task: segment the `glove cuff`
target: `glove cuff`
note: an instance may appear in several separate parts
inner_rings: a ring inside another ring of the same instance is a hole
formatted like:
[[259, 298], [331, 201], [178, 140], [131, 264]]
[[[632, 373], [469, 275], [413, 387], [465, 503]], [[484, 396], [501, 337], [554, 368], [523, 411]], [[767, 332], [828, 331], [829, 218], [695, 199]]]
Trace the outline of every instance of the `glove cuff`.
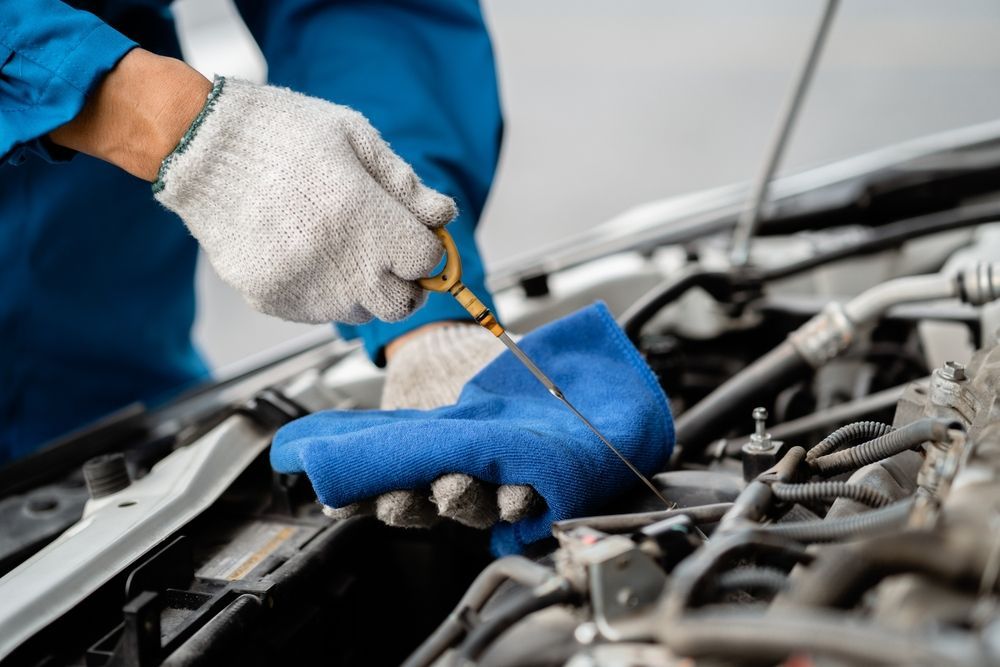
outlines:
[[387, 376], [382, 399], [382, 409], [401, 409], [406, 408], [429, 409], [455, 403], [465, 384], [504, 350], [503, 344], [479, 325], [457, 323], [453, 325], [437, 327], [420, 334], [397, 350], [387, 368]]
[[161, 163], [157, 176], [151, 187], [154, 195], [159, 194], [165, 187], [165, 175], [170, 166], [177, 157], [185, 152], [196, 135], [204, 122], [214, 108], [226, 84], [226, 77], [216, 76], [211, 90], [202, 108], [171, 153], [166, 156]]

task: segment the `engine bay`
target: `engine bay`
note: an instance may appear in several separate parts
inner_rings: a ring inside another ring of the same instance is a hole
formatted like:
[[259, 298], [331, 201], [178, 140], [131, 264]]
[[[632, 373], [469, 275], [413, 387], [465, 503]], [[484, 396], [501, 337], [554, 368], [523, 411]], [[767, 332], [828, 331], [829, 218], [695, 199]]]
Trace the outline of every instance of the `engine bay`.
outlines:
[[741, 193], [721, 194], [650, 223], [614, 220], [607, 233], [506, 271], [497, 279], [499, 309], [512, 330], [523, 331], [603, 299], [660, 380], [676, 419], [676, 444], [670, 464], [651, 479], [672, 506], [668, 510], [639, 485], [596, 514], [554, 523], [551, 536], [520, 556], [491, 559], [487, 534], [447, 522], [429, 530], [394, 530], [365, 517], [333, 521], [323, 515], [306, 478], [273, 473], [266, 452], [276, 428], [311, 411], [377, 407], [382, 377], [350, 343], [327, 339], [197, 391], [158, 411], [130, 410], [1, 472], [0, 656], [4, 664], [168, 665], [293, 663], [318, 657], [332, 664], [616, 666], [633, 665], [984, 665], [1000, 663], [1000, 358], [1000, 205], [991, 197], [996, 169], [962, 169], [970, 155], [993, 156], [998, 139], [990, 139], [854, 172], [833, 169], [780, 183], [747, 267], [728, 266], [725, 246]]

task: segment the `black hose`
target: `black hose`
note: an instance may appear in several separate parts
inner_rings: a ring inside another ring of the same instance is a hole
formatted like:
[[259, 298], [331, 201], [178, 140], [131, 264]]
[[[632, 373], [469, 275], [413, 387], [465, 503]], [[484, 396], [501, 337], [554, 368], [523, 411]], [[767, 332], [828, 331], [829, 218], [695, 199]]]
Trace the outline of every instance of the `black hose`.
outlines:
[[813, 564], [804, 572], [781, 604], [812, 608], [825, 607], [852, 608], [860, 601], [864, 593], [887, 577], [905, 573], [919, 573], [942, 585], [978, 585], [993, 553], [994, 541], [992, 534], [968, 530], [943, 532], [913, 531], [878, 537], [853, 544], [824, 549]]
[[403, 663], [403, 667], [426, 667], [432, 664], [449, 648], [465, 634], [467, 626], [467, 614], [478, 612], [502, 583], [511, 580], [522, 585], [535, 587], [555, 577], [554, 571], [521, 556], [509, 556], [495, 561], [489, 565], [477, 576], [455, 608], [441, 624]]
[[918, 633], [880, 626], [856, 615], [813, 609], [797, 609], [793, 611], [770, 610], [766, 613], [739, 611], [716, 611], [688, 613], [677, 619], [668, 617], [656, 627], [657, 637], [678, 657], [692, 658], [700, 664], [709, 657], [744, 664], [777, 664], [793, 653], [833, 657], [838, 664], [869, 665], [961, 665], [970, 667], [991, 664], [992, 658], [977, 637], [963, 632]]
[[673, 277], [656, 286], [643, 295], [626, 310], [618, 320], [619, 324], [633, 343], [637, 343], [642, 329], [659, 311], [682, 296], [693, 288], [702, 288], [719, 301], [730, 297], [737, 281], [737, 274], [728, 272], [710, 271], [696, 269], [687, 272], [677, 277]]
[[776, 568], [757, 566], [750, 566], [737, 568], [720, 574], [716, 582], [716, 587], [721, 590], [726, 591], [753, 589], [759, 589], [771, 591], [781, 591], [786, 589], [788, 585], [788, 573]]
[[870, 230], [862, 240], [808, 257], [802, 260], [764, 271], [760, 278], [766, 282], [787, 278], [835, 261], [859, 256], [897, 247], [907, 241], [929, 235], [994, 222], [1000, 217], [1000, 211], [996, 202], [988, 202], [902, 220]]
[[846, 517], [822, 520], [791, 522], [769, 525], [759, 528], [764, 532], [805, 543], [830, 542], [845, 539], [851, 539], [901, 529], [906, 525], [914, 502], [910, 498], [902, 501], [860, 514]]
[[550, 581], [507, 601], [496, 609], [493, 614], [469, 632], [466, 639], [458, 649], [456, 663], [460, 665], [476, 662], [480, 656], [498, 637], [515, 624], [534, 612], [559, 604], [566, 603], [573, 600], [575, 593], [567, 580], [560, 579]]
[[949, 428], [961, 428], [955, 421], [933, 418], [923, 418], [863, 444], [844, 450], [813, 459], [810, 464], [817, 473], [823, 475], [831, 475], [860, 468], [910, 449], [929, 441], [946, 443], [951, 441], [948, 432]]
[[806, 457], [808, 461], [841, 449], [846, 446], [859, 444], [887, 434], [893, 430], [890, 425], [875, 421], [861, 421], [849, 424], [839, 428], [808, 450]]
[[811, 367], [791, 343], [786, 340], [721, 385], [710, 394], [681, 415], [676, 422], [676, 440], [686, 457], [701, 451], [715, 438], [723, 434], [731, 425], [730, 415], [755, 403], [760, 405], [761, 399], [776, 393], [807, 374]]
[[875, 489], [864, 485], [838, 481], [822, 481], [796, 484], [778, 483], [771, 485], [772, 494], [780, 500], [792, 502], [803, 502], [834, 498], [847, 498], [872, 507], [883, 507], [892, 502], [891, 498]]

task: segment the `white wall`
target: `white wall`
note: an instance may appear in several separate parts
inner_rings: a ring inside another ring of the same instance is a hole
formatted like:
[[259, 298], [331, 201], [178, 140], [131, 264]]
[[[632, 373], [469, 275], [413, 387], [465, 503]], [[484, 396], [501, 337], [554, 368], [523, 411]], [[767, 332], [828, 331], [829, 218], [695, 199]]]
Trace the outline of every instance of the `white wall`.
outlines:
[[[507, 131], [500, 171], [482, 223], [480, 241], [489, 264], [593, 226], [636, 203], [749, 178], [757, 168], [787, 86], [803, 54], [821, 8], [817, 0], [484, 0], [498, 55]], [[923, 134], [1000, 117], [1000, 3], [990, 0], [844, 0], [791, 145], [786, 170], [818, 164]], [[255, 314], [203, 266], [199, 276], [200, 311], [196, 337], [214, 363], [225, 364], [308, 330]], [[224, 0], [181, 0], [179, 10], [193, 64], [205, 70], [248, 75], [262, 71], [250, 47], [241, 42]]]

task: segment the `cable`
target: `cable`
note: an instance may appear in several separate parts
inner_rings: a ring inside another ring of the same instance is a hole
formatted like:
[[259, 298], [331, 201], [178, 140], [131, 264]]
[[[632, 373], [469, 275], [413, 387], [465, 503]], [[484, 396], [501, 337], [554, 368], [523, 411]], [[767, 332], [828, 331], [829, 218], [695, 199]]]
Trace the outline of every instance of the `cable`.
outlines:
[[950, 443], [949, 428], [961, 428], [961, 425], [954, 421], [934, 418], [924, 418], [897, 429], [863, 444], [841, 451], [817, 457], [807, 463], [819, 474], [829, 476], [843, 472], [857, 469], [915, 447], [927, 441]]
[[837, 429], [807, 451], [806, 460], [810, 461], [816, 458], [830, 453], [849, 445], [856, 445], [884, 435], [892, 431], [892, 427], [881, 422], [871, 421], [862, 421], [845, 425]]
[[834, 498], [847, 498], [875, 508], [884, 507], [893, 501], [888, 496], [870, 487], [859, 484], [837, 481], [821, 481], [817, 482], [795, 484], [779, 483], [773, 484], [771, 488], [774, 496], [783, 501], [800, 502]]
[[763, 526], [759, 529], [766, 533], [788, 538], [804, 543], [830, 542], [845, 539], [851, 539], [900, 529], [905, 526], [913, 505], [913, 499], [907, 499], [890, 505], [860, 514], [841, 518], [811, 521], [789, 522]]

